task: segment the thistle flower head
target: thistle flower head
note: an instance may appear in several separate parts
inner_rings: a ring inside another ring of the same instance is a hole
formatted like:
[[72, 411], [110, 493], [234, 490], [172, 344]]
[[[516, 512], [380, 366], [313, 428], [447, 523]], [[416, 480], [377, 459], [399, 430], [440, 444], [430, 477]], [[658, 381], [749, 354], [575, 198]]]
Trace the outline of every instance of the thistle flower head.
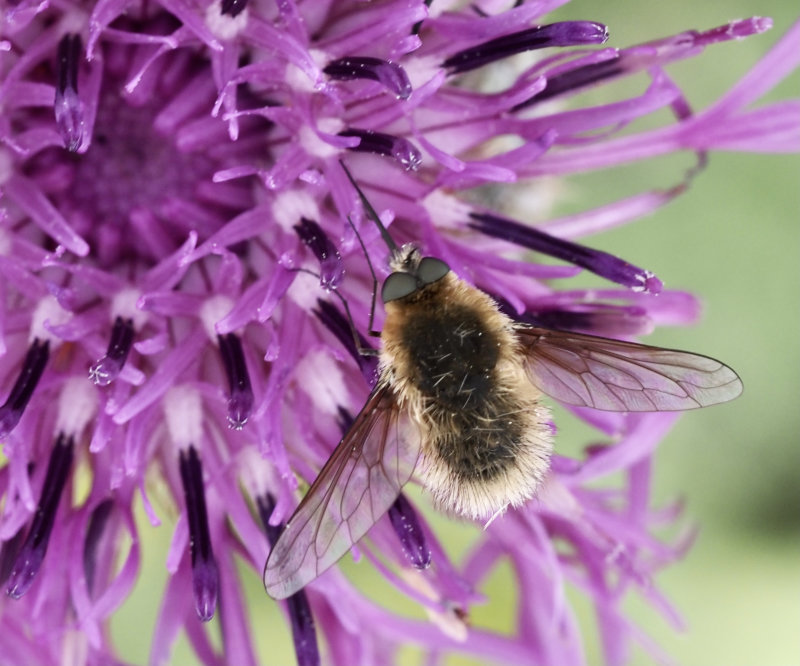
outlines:
[[[800, 149], [797, 101], [752, 106], [797, 64], [797, 27], [743, 80], [713, 106], [696, 114], [663, 68], [721, 41], [762, 33], [771, 22], [756, 17], [632, 46], [613, 43], [613, 28], [589, 21], [550, 22], [534, 2], [499, 11], [491, 1], [449, 11], [419, 0], [316, 2], [76, 0], [44, 4], [25, 0], [8, 6], [0, 25], [0, 430], [6, 464], [0, 469], [0, 574], [8, 596], [0, 605], [0, 652], [14, 663], [57, 663], [74, 654], [88, 664], [118, 660], [105, 626], [139, 580], [141, 552], [132, 502], [140, 496], [153, 525], [174, 511], [179, 515], [166, 565], [170, 573], [151, 646], [151, 662], [164, 663], [181, 628], [204, 661], [257, 663], [233, 552], [259, 573], [279, 530], [297, 504], [299, 483], [312, 481], [376, 379], [376, 359], [365, 354], [374, 279], [386, 276], [386, 249], [339, 164], [343, 159], [397, 243], [417, 242], [520, 319], [619, 338], [647, 333], [657, 324], [690, 322], [698, 309], [691, 295], [667, 290], [650, 271], [576, 240], [649, 214], [683, 192], [691, 178], [566, 218], [517, 220], [470, 195], [474, 189], [600, 169], [676, 151], [737, 150], [779, 151]], [[358, 547], [392, 584], [427, 611], [424, 621], [397, 616], [371, 601], [334, 569], [284, 604], [300, 663], [375, 663], [411, 641], [433, 655], [454, 649], [503, 663], [580, 663], [581, 635], [562, 594], [565, 582], [581, 588], [596, 606], [607, 661], [620, 663], [636, 630], [618, 605], [622, 592], [634, 588], [670, 615], [649, 576], [680, 554], [685, 544], [666, 546], [650, 535], [654, 524], [675, 516], [649, 505], [650, 455], [675, 416], [602, 414], [577, 409], [613, 446], [592, 446], [580, 460], [556, 456], [538, 499], [492, 522], [458, 564], [404, 495]], [[501, 636], [467, 621], [483, 582], [501, 561], [509, 561], [518, 586], [518, 627]], [[640, 94], [587, 108], [573, 102], [575, 92], [634, 75], [647, 83]], [[522, 51], [533, 57], [500, 91], [484, 91], [468, 74]], [[663, 108], [673, 111], [674, 121], [654, 130], [619, 133], [636, 120]], [[609, 281], [605, 289], [584, 290], [562, 284], [583, 269]], [[597, 490], [586, 482], [622, 470], [627, 481], [619, 490]], [[206, 634], [209, 619], [220, 623], [224, 655], [215, 655]], [[156, 474], [168, 491], [165, 503], [150, 498], [146, 479]], [[557, 264], [519, 259], [522, 248], [560, 260]]]

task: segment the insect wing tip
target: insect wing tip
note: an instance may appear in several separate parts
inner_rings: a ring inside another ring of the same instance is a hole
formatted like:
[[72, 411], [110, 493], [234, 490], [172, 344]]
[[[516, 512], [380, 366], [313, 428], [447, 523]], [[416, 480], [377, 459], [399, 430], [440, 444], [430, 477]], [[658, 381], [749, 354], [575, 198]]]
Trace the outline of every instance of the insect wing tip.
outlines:
[[744, 389], [741, 380], [731, 368], [714, 358], [680, 350], [668, 349], [571, 332], [521, 325], [517, 330], [520, 341], [526, 353], [529, 378], [541, 391], [565, 403], [608, 411], [631, 412], [680, 411], [710, 406], [730, 401], [739, 396]]
[[720, 369], [714, 373], [714, 385], [709, 388], [704, 400], [701, 406], [709, 406], [729, 402], [739, 397], [744, 392], [744, 385], [741, 379], [733, 369], [724, 364], [720, 363]]
[[284, 567], [270, 567], [270, 562], [271, 558], [268, 558], [262, 578], [265, 589], [268, 595], [275, 600], [282, 600], [287, 598], [304, 587], [308, 581], [298, 580], [298, 575], [286, 575]]

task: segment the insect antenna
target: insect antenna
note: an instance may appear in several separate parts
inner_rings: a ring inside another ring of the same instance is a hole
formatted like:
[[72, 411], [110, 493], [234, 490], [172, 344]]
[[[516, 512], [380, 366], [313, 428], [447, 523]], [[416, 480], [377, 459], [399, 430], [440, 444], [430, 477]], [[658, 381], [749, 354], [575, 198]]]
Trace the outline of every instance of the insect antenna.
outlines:
[[389, 248], [393, 257], [400, 254], [400, 250], [388, 231], [382, 223], [377, 213], [370, 203], [357, 183], [341, 159], [339, 162], [346, 174], [348, 178], [356, 190], [368, 215], [375, 223], [384, 241]]
[[[374, 221], [384, 241], [387, 245], [393, 257], [397, 256], [400, 252], [399, 248], [381, 221], [377, 213], [370, 203], [346, 166], [342, 160], [338, 160], [351, 183], [356, 190], [369, 217]], [[369, 322], [369, 336], [380, 337], [380, 332], [373, 329], [376, 303], [378, 279], [368, 253], [362, 239], [351, 218], [347, 215], [347, 219], [355, 234], [361, 247], [368, 265], [373, 280], [372, 297]]]

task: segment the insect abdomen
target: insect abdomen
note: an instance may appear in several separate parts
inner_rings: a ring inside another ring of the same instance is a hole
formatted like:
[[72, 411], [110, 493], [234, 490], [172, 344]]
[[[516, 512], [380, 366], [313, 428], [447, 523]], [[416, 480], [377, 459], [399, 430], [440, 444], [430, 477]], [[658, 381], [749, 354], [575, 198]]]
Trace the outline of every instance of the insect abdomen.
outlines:
[[460, 482], [489, 482], [505, 472], [518, 454], [523, 436], [523, 425], [518, 415], [508, 415], [501, 405], [492, 405], [491, 414], [480, 415], [473, 413], [456, 413], [443, 416], [442, 420], [447, 422], [446, 426], [440, 429], [434, 427], [431, 444], [436, 456], [450, 468], [452, 476]]
[[507, 375], [481, 410], [456, 412], [432, 409], [429, 415], [429, 440], [425, 450], [424, 481], [440, 508], [474, 519], [487, 519], [509, 506], [518, 506], [533, 496], [548, 468], [552, 441], [548, 409], [539, 403], [536, 391], [528, 384], [517, 384], [511, 392], [502, 389], [510, 388]]

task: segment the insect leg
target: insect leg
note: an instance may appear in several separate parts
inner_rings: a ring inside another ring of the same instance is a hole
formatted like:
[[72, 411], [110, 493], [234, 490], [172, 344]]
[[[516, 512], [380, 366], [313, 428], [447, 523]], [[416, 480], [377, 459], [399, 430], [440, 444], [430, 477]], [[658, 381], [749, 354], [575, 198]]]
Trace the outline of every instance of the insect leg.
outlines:
[[350, 216], [346, 217], [351, 226], [361, 247], [368, 265], [369, 270], [371, 274], [373, 282], [372, 288], [371, 303], [369, 322], [369, 335], [375, 337], [380, 337], [380, 331], [373, 330], [378, 280], [365, 246]]
[[[346, 299], [339, 292], [333, 292], [342, 302], [352, 333], [356, 349], [361, 356], [379, 356], [379, 350], [369, 347], [363, 347], [359, 338], [358, 332], [356, 328]], [[373, 299], [373, 309], [374, 307], [374, 297]], [[381, 335], [378, 331], [377, 336]], [[373, 333], [370, 329], [371, 336]], [[370, 328], [372, 323], [370, 320]]]
[[[380, 352], [376, 349], [362, 346], [357, 329], [353, 320], [349, 306], [346, 299], [336, 290], [329, 290], [329, 292], [336, 296], [343, 304], [356, 349], [361, 356], [378, 356]], [[314, 271], [306, 268], [298, 267], [285, 269], [291, 272], [300, 272], [308, 274], [320, 279], [320, 275]], [[373, 310], [374, 308], [374, 295], [373, 297]]]

